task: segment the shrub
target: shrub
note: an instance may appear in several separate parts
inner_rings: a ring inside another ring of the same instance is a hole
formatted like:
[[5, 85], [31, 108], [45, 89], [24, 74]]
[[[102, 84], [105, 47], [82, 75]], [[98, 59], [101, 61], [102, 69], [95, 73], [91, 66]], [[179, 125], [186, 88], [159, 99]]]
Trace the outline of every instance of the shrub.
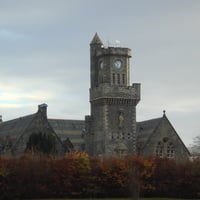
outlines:
[[149, 196], [160, 197], [197, 198], [200, 191], [200, 161], [197, 160], [193, 162], [177, 163], [173, 160], [152, 158], [146, 159], [142, 157], [138, 157], [128, 156], [122, 159], [113, 157], [111, 158], [104, 158], [90, 157], [85, 153], [75, 152], [77, 153], [68, 154], [62, 157], [53, 157], [41, 155], [33, 155], [27, 154], [17, 158], [0, 157], [0, 187], [1, 199], [44, 198], [95, 197], [130, 197], [130, 195], [141, 195], [145, 197], [151, 197]]

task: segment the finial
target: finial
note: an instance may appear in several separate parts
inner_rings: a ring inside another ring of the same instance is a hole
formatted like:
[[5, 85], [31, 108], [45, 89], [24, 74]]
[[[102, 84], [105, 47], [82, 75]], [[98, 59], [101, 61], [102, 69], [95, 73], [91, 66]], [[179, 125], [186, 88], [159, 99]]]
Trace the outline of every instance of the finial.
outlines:
[[167, 110], [163, 110], [163, 115], [165, 115], [166, 111]]

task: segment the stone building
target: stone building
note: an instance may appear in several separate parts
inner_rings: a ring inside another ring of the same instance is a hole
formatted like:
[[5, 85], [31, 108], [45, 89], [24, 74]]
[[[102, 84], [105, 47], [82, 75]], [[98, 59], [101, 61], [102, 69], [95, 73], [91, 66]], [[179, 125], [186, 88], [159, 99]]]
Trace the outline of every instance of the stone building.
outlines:
[[[136, 149], [136, 106], [140, 99], [140, 84], [137, 83], [130, 85], [130, 66], [131, 50], [127, 48], [117, 47], [111, 47], [105, 48], [102, 42], [96, 33], [90, 44], [90, 75], [91, 73], [90, 93], [91, 115], [85, 117], [86, 128], [85, 132], [86, 144], [86, 151], [93, 155], [100, 155], [104, 156], [119, 155], [130, 153], [135, 153]], [[128, 138], [125, 140], [122, 138]]]
[[131, 50], [127, 48], [117, 47], [109, 47], [105, 48], [97, 33], [95, 35], [90, 44], [90, 73], [91, 77], [90, 90], [90, 99], [91, 115], [85, 117], [85, 144], [86, 150], [90, 155], [105, 156], [123, 156], [127, 154], [141, 154], [145, 156], [155, 156], [172, 158], [178, 160], [184, 160], [190, 156], [189, 152], [179, 136], [164, 113], [163, 117], [140, 122], [136, 122], [136, 106], [140, 100], [140, 83], [134, 83], [130, 86], [130, 66]]
[[67, 141], [67, 146], [69, 146], [72, 151], [72, 149], [75, 151], [83, 151], [85, 147], [84, 143], [83, 132], [85, 127], [85, 123], [84, 120], [76, 120], [58, 119], [48, 119], [48, 121], [53, 129], [57, 135], [61, 140], [63, 144], [66, 144]]
[[48, 119], [47, 114], [47, 104], [39, 105], [37, 113], [5, 122], [0, 119], [0, 155], [4, 154], [19, 155], [26, 152], [27, 144], [32, 133], [40, 131], [54, 136], [56, 139], [56, 151], [59, 155], [74, 150], [87, 152], [91, 155], [100, 156], [123, 156], [129, 154], [138, 154], [146, 156], [153, 156], [173, 158], [178, 161], [184, 160], [189, 158], [190, 154], [180, 137], [164, 113], [162, 117], [141, 122], [136, 122], [136, 107], [140, 99], [140, 84], [136, 83], [130, 84], [130, 66], [131, 50], [127, 48], [117, 47], [109, 47], [105, 48], [97, 33], [90, 42], [90, 108], [91, 112], [89, 116], [85, 116], [85, 120]]
[[46, 104], [42, 104], [38, 106], [38, 110], [36, 113], [15, 119], [4, 122], [3, 122], [1, 118], [0, 129], [0, 155], [9, 155], [18, 156], [23, 154], [28, 151], [28, 144], [30, 141], [31, 136], [35, 134], [42, 134], [46, 136], [48, 138], [52, 137], [55, 141], [55, 148], [53, 153], [57, 155], [62, 155], [66, 152], [70, 151], [72, 147], [72, 144], [67, 140], [66, 139], [67, 145], [63, 145], [63, 144], [51, 125], [50, 124], [47, 118], [47, 106]]
[[163, 116], [159, 118], [153, 119], [148, 120], [140, 122], [137, 122], [137, 153], [140, 155], [146, 156], [147, 157], [152, 156], [156, 156], [161, 158], [165, 158], [174, 159], [177, 161], [183, 161], [188, 158], [190, 157], [190, 153], [186, 147], [176, 131], [173, 126], [168, 119], [165, 113], [165, 111], [163, 111]]

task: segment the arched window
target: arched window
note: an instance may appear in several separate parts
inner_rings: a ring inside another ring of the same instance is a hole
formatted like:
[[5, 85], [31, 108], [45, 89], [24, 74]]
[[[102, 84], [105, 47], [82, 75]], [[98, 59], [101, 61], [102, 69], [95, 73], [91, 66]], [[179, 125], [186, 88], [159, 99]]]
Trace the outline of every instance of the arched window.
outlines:
[[156, 149], [156, 156], [157, 156], [161, 158], [163, 158], [164, 154], [164, 146], [162, 142], [160, 140], [157, 144]]
[[168, 140], [170, 139], [163, 138], [163, 140], [158, 142], [156, 145], [155, 152], [156, 156], [162, 158], [166, 157], [167, 158], [175, 158], [175, 147], [171, 141]]
[[167, 145], [167, 157], [170, 158], [174, 158], [175, 156], [175, 150], [174, 146], [172, 142], [169, 142]]

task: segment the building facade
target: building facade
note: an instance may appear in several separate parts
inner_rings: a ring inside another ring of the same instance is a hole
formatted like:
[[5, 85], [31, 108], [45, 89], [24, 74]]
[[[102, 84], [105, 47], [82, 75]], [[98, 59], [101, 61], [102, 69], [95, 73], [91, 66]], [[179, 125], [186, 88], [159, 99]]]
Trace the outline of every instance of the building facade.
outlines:
[[[38, 110], [36, 113], [4, 122], [1, 120], [0, 127], [0, 155], [19, 156], [25, 153], [32, 151], [31, 153], [35, 153], [35, 147], [40, 148], [38, 145], [40, 142], [37, 144], [32, 142], [31, 148], [29, 148], [31, 140], [34, 136], [34, 141], [43, 138], [48, 145], [52, 145], [51, 153], [55, 155], [63, 155], [66, 151], [70, 150], [64, 147], [60, 139], [49, 122], [47, 118], [47, 104], [42, 104], [38, 106]], [[54, 139], [53, 144], [48, 143], [48, 138]]]
[[190, 157], [190, 153], [173, 126], [167, 117], [165, 113], [165, 111], [163, 111], [163, 116], [159, 118], [152, 119], [140, 122], [137, 122], [137, 153], [138, 155], [142, 155], [146, 157], [150, 157], [155, 156], [161, 158], [175, 159], [178, 162], [184, 161]]
[[89, 154], [97, 156], [118, 156], [120, 157], [129, 154], [138, 154], [146, 156], [154, 156], [170, 158], [174, 159], [178, 161], [184, 160], [189, 158], [190, 154], [186, 147], [170, 122], [164, 112], [163, 117], [140, 122], [136, 122], [136, 107], [140, 99], [140, 83], [134, 83], [130, 86], [130, 66], [131, 50], [127, 48], [117, 47], [109, 47], [105, 48], [97, 33], [96, 33], [90, 44], [90, 106], [91, 114], [85, 117], [85, 130], [84, 134], [85, 140], [85, 149]]
[[28, 144], [33, 133], [41, 132], [54, 137], [56, 142], [55, 149], [58, 155], [62, 155], [67, 152], [76, 151], [85, 151], [94, 156], [116, 156], [121, 157], [130, 154], [138, 154], [146, 156], [154, 156], [171, 158], [179, 161], [184, 160], [189, 158], [190, 154], [188, 150], [170, 122], [164, 112], [163, 116], [159, 118], [147, 120], [142, 122], [136, 122], [136, 107], [140, 100], [140, 84], [136, 83], [130, 84], [130, 65], [131, 51], [129, 48], [115, 47], [109, 47], [105, 48], [97, 33], [95, 35], [90, 44], [90, 116], [85, 116], [85, 120], [52, 119], [48, 119], [47, 114], [47, 104], [40, 104], [36, 113], [4, 122], [0, 117], [0, 155], [20, 155], [26, 152]]
[[121, 155], [129, 153], [136, 153], [136, 106], [140, 100], [140, 84], [134, 84], [130, 85], [130, 66], [131, 50], [127, 48], [115, 47], [111, 47], [105, 48], [97, 33], [95, 35], [90, 44], [90, 81], [91, 79], [90, 88], [90, 101], [91, 115], [85, 117], [86, 128], [85, 131], [86, 151], [93, 155], [100, 155], [104, 156], [117, 155]]

